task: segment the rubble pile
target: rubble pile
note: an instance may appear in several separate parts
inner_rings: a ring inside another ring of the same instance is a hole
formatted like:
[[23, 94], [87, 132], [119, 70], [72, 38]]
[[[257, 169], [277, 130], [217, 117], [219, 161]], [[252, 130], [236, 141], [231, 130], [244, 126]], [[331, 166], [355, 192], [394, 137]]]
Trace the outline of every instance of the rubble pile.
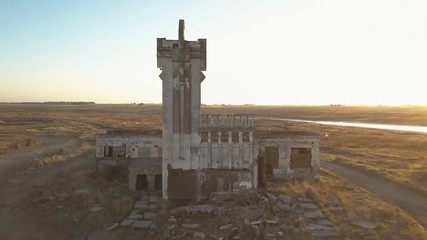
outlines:
[[210, 200], [203, 203], [171, 207], [168, 202], [153, 194], [146, 194], [142, 195], [127, 218], [120, 223], [113, 224], [114, 228], [108, 228], [112, 230], [118, 228], [127, 228], [140, 229], [141, 237], [146, 237], [150, 239], [290, 239], [338, 239], [340, 235], [330, 220], [325, 216], [324, 212], [313, 199], [283, 194], [276, 194], [265, 191], [250, 190], [238, 192], [219, 192], [213, 193]]

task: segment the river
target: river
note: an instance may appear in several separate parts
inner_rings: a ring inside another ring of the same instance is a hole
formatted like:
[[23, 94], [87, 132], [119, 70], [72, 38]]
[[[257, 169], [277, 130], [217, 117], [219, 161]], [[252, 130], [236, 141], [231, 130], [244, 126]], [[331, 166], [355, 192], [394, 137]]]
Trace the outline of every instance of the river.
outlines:
[[418, 126], [396, 125], [383, 124], [363, 123], [345, 122], [327, 121], [323, 121], [301, 120], [297, 119], [275, 118], [270, 118], [256, 117], [259, 119], [266, 119], [271, 120], [286, 121], [299, 122], [310, 123], [326, 125], [342, 126], [351, 127], [367, 128], [376, 129], [390, 130], [399, 131], [412, 132], [423, 133], [427, 133], [427, 127], [425, 126]]

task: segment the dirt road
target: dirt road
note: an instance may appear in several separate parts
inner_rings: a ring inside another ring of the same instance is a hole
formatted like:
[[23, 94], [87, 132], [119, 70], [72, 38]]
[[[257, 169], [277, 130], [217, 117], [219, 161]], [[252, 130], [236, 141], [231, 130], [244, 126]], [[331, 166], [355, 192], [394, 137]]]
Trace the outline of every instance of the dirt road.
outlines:
[[342, 177], [347, 179], [363, 188], [367, 189], [379, 196], [396, 204], [406, 211], [411, 215], [415, 217], [422, 226], [427, 230], [427, 196], [403, 186], [394, 183], [380, 176], [374, 176], [371, 174], [365, 173], [360, 170], [353, 169], [349, 166], [339, 164], [324, 160], [321, 160], [321, 166], [335, 172]]
[[34, 183], [41, 178], [49, 177], [49, 173], [45, 171], [41, 172], [25, 172], [25, 166], [36, 158], [46, 156], [62, 149], [78, 143], [78, 139], [66, 137], [40, 136], [38, 138], [44, 142], [44, 145], [39, 149], [27, 152], [0, 157], [0, 239], [54, 239], [58, 239], [64, 236], [63, 231], [52, 226], [47, 229], [43, 223], [43, 219], [37, 219], [33, 216], [29, 216], [24, 212], [18, 212], [14, 209], [17, 203], [22, 200], [31, 189]]

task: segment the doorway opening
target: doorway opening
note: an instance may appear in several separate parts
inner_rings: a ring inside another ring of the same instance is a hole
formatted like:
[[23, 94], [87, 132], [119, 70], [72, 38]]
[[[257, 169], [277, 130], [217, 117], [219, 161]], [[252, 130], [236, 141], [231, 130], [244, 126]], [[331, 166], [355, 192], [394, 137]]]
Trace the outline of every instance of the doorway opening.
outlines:
[[148, 190], [148, 179], [146, 174], [138, 174], [137, 177], [136, 186], [136, 190], [139, 191]]

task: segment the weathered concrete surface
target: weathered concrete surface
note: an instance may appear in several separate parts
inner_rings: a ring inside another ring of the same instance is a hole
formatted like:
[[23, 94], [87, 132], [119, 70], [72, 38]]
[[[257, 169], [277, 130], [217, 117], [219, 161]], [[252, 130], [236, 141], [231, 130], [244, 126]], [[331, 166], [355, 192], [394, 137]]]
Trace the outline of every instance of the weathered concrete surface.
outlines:
[[180, 20], [179, 27], [178, 40], [167, 40], [164, 38], [157, 38], [157, 67], [162, 70], [160, 77], [162, 81], [163, 91], [163, 167], [163, 197], [168, 199], [168, 165], [175, 169], [182, 169], [187, 170], [197, 168], [193, 163], [198, 163], [198, 151], [200, 140], [199, 128], [200, 118], [200, 86], [205, 77], [201, 71], [206, 71], [206, 39], [200, 39], [197, 41], [187, 41], [184, 37], [184, 20]]

